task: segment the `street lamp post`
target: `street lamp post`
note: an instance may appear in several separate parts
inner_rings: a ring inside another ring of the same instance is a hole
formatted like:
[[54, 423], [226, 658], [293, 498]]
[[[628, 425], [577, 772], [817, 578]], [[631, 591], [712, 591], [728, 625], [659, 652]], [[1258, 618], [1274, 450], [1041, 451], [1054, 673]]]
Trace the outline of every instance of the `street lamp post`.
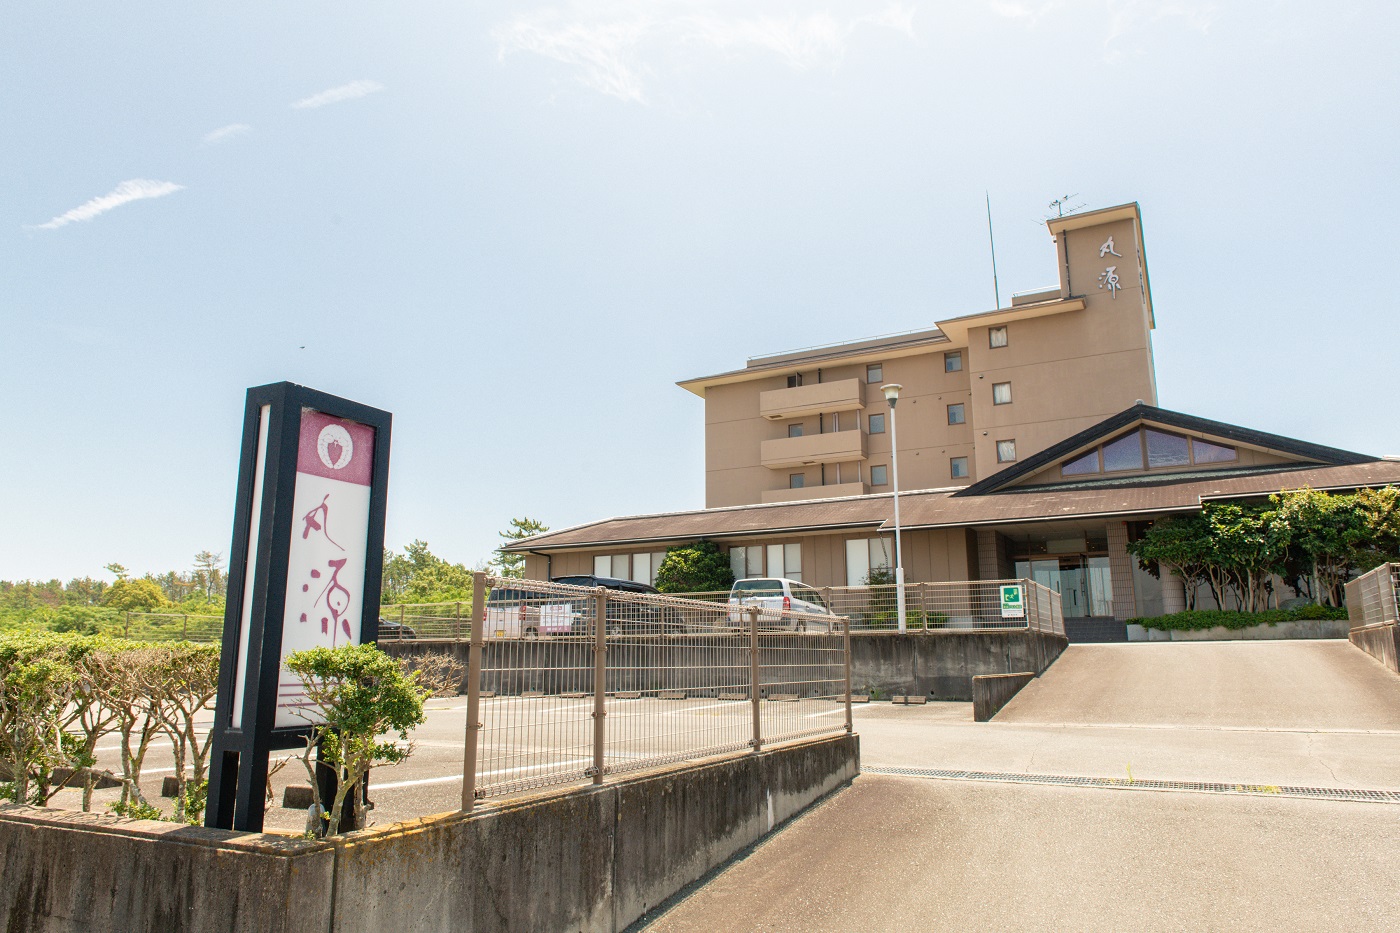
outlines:
[[890, 409], [891, 458], [893, 477], [893, 492], [896, 550], [896, 566], [895, 570], [896, 586], [898, 630], [902, 633], [907, 631], [904, 570], [902, 562], [902, 548], [899, 503], [899, 486], [898, 469], [896, 407], [902, 386], [898, 384], [888, 384], [881, 387]]

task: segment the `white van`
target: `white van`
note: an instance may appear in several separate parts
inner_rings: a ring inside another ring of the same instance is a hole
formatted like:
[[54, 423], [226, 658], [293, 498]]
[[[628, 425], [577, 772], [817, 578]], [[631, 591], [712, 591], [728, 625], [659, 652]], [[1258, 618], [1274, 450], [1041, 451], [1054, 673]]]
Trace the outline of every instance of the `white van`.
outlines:
[[799, 631], [818, 632], [832, 632], [839, 629], [834, 620], [813, 617], [835, 617], [816, 588], [787, 578], [751, 578], [737, 581], [732, 586], [728, 601], [728, 617], [730, 624], [743, 626], [749, 624], [749, 616], [746, 610], [755, 606], [763, 611], [763, 619], [768, 625], [776, 618], [781, 618], [783, 626]]

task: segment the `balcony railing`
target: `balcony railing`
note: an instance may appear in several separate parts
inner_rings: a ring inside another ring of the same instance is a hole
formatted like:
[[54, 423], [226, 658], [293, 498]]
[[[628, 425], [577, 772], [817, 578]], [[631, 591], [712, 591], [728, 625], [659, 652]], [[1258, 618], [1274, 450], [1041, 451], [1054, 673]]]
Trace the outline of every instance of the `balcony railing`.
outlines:
[[760, 413], [765, 419], [776, 420], [804, 417], [815, 414], [864, 409], [863, 384], [857, 377], [843, 380], [765, 391], [760, 394]]
[[867, 458], [866, 434], [858, 429], [773, 439], [762, 442], [760, 453], [762, 466], [775, 470], [813, 464], [859, 461]]
[[808, 486], [797, 488], [783, 488], [763, 491], [761, 498], [762, 503], [771, 503], [866, 495], [869, 491], [868, 485], [863, 482], [845, 483]]

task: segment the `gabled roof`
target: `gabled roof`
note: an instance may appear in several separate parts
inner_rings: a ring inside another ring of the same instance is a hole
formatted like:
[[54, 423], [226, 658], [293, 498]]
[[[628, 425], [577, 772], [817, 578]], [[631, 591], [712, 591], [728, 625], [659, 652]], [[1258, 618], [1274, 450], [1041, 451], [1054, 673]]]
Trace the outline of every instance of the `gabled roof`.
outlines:
[[[1143, 404], [1135, 405], [1017, 463], [969, 486], [953, 495], [958, 497], [981, 496], [1005, 490], [1014, 483], [1062, 460], [1096, 443], [1110, 439], [1124, 430], [1143, 423], [1197, 433], [1298, 458], [1301, 462], [1328, 466], [1349, 465], [1376, 462], [1378, 457], [1338, 449]], [[1170, 474], [1160, 476], [1161, 481], [1171, 481]]]

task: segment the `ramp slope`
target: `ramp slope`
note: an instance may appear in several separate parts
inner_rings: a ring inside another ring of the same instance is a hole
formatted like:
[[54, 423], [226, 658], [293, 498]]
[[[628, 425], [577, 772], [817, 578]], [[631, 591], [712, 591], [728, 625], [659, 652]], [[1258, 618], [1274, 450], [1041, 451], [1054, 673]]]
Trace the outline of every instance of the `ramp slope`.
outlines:
[[1071, 645], [1042, 677], [1024, 689], [995, 717], [994, 722], [1052, 725], [1182, 726], [1337, 731], [1400, 730], [1400, 679], [1345, 640], [1310, 641], [1133, 643], [1116, 645]]

